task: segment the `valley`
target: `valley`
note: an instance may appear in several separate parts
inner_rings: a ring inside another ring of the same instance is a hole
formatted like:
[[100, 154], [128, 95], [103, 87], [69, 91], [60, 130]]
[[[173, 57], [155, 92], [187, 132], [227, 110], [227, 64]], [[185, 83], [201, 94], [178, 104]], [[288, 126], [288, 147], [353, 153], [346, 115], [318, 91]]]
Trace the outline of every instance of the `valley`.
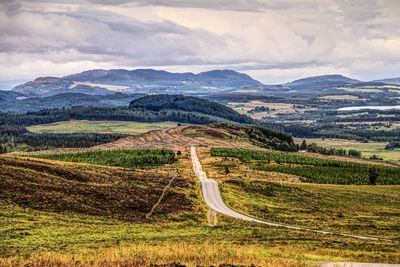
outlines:
[[[235, 126], [229, 124], [199, 125], [173, 127], [162, 130], [151, 131], [138, 136], [128, 136], [114, 142], [91, 148], [84, 152], [69, 149], [53, 152], [6, 154], [0, 157], [3, 167], [0, 171], [1, 188], [7, 188], [8, 193], [1, 198], [1, 235], [0, 250], [3, 264], [34, 264], [40, 262], [50, 266], [56, 261], [68, 265], [78, 260], [83, 264], [105, 262], [110, 265], [121, 264], [128, 261], [138, 266], [156, 262], [160, 264], [177, 261], [190, 265], [234, 263], [282, 266], [309, 266], [309, 261], [356, 261], [396, 263], [400, 256], [397, 245], [391, 242], [358, 240], [352, 238], [264, 226], [227, 217], [218, 213], [216, 226], [209, 226], [207, 207], [203, 201], [199, 183], [193, 172], [189, 148], [196, 145], [201, 163], [207, 175], [218, 181], [224, 201], [234, 210], [262, 220], [319, 230], [399, 240], [398, 208], [400, 203], [397, 195], [398, 185], [381, 185], [382, 180], [378, 179], [378, 185], [344, 185], [309, 183], [301, 180], [301, 176], [283, 173], [279, 171], [266, 172], [257, 168], [265, 163], [265, 159], [242, 161], [234, 157], [212, 155], [214, 149], [223, 151], [232, 147], [263, 153], [271, 153], [270, 149], [256, 145], [257, 136], [246, 136], [247, 126]], [[93, 159], [90, 153], [103, 153], [102, 160], [108, 153], [115, 159], [123, 157], [111, 153], [119, 153], [120, 149], [133, 149], [132, 154], [156, 147], [173, 151], [177, 161], [149, 167], [111, 167], [105, 162], [81, 160], [74, 162], [68, 158], [78, 153], [88, 159]], [[151, 218], [145, 216], [156, 202], [164, 188], [176, 176]], [[337, 159], [346, 162], [353, 159], [343, 157]], [[209, 240], [219, 240], [218, 247]], [[378, 164], [372, 162], [362, 161], [363, 164]], [[21, 253], [29, 256], [21, 259]]]
[[0, 0], [0, 267], [400, 267], [400, 28], [400, 0], [212, 0]]
[[[234, 88], [212, 89], [202, 95], [150, 94], [146, 95], [122, 93], [95, 95], [87, 102], [80, 102], [81, 94], [59, 94], [48, 96], [32, 96], [23, 100], [24, 111], [0, 113], [0, 189], [5, 192], [0, 197], [0, 265], [66, 266], [75, 265], [113, 266], [118, 265], [144, 266], [181, 263], [188, 266], [234, 265], [279, 266], [318, 266], [323, 262], [338, 262], [400, 263], [399, 193], [399, 135], [398, 110], [339, 110], [346, 107], [360, 106], [395, 105], [396, 101], [389, 91], [351, 93], [337, 88], [360, 82], [340, 76], [305, 79], [277, 87], [254, 85]], [[34, 104], [52, 98], [66, 100], [69, 104], [44, 109]], [[111, 85], [107, 80], [87, 81], [74, 81], [86, 86]], [[213, 182], [208, 199], [202, 189], [204, 176]], [[212, 74], [216, 88], [221, 85], [220, 71]], [[194, 170], [193, 148], [198, 156], [197, 164], [204, 172]], [[126, 90], [127, 84], [119, 83], [107, 89]]]

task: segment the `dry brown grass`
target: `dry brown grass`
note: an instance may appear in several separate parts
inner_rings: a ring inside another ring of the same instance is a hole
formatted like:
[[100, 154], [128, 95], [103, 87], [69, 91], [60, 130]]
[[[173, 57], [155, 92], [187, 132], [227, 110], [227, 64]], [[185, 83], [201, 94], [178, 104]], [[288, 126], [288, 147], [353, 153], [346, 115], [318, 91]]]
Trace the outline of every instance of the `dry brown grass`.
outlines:
[[173, 263], [179, 263], [186, 266], [216, 266], [226, 264], [245, 266], [266, 266], [283, 267], [312, 266], [311, 264], [299, 260], [277, 257], [283, 252], [258, 245], [236, 245], [216, 242], [214, 243], [202, 243], [198, 244], [188, 243], [182, 243], [163, 245], [157, 244], [157, 245], [142, 243], [132, 244], [102, 249], [92, 252], [83, 252], [74, 254], [60, 253], [50, 253], [34, 255], [26, 259], [21, 257], [16, 257], [0, 259], [0, 266], [30, 266], [34, 267], [38, 266], [42, 267], [53, 266], [136, 266], [165, 265]]
[[[157, 201], [162, 193], [164, 188], [170, 181], [169, 169], [174, 169], [175, 165], [165, 166], [150, 170], [133, 170], [115, 167], [110, 167], [86, 164], [69, 163], [65, 162], [30, 158], [8, 157], [0, 157], [0, 187], [1, 195], [0, 200], [18, 205], [22, 207], [45, 211], [60, 212], [74, 212], [82, 214], [108, 217], [125, 221], [148, 222], [145, 215]], [[186, 196], [196, 188], [193, 180], [179, 175], [167, 193], [167, 199], [157, 208], [156, 217], [165, 219], [166, 215], [180, 214], [184, 211], [193, 211], [195, 204]], [[177, 162], [177, 167], [182, 163]]]

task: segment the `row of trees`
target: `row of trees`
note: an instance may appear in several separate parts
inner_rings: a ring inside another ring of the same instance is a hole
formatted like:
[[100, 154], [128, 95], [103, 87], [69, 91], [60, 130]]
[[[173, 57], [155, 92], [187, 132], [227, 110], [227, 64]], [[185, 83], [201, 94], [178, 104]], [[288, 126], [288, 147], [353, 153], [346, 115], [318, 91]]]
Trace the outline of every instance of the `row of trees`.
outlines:
[[392, 141], [388, 143], [385, 147], [386, 150], [393, 150], [397, 148], [400, 148], [400, 141]]
[[353, 149], [349, 149], [349, 150], [338, 148], [340, 149], [334, 148], [326, 148], [318, 145], [314, 143], [308, 144], [307, 143], [305, 139], [304, 138], [299, 148], [300, 150], [304, 150], [308, 152], [321, 154], [326, 155], [347, 156], [360, 158], [363, 156], [362, 155], [361, 151]]

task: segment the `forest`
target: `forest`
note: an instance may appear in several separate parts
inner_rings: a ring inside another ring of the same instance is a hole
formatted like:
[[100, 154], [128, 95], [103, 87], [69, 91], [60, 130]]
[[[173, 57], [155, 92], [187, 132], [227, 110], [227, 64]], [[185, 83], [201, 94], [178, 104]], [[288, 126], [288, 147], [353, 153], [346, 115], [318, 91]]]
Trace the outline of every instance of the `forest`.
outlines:
[[171, 164], [176, 162], [175, 154], [172, 150], [158, 149], [137, 149], [133, 150], [107, 150], [89, 151], [68, 153], [46, 154], [41, 154], [35, 155], [35, 157], [55, 160], [73, 162], [101, 165], [122, 167], [135, 169], [136, 168], [145, 168], [157, 166], [164, 164]]
[[15, 151], [23, 151], [27, 152], [57, 148], [86, 148], [106, 143], [113, 142], [128, 135], [113, 133], [114, 134], [91, 133], [73, 133], [63, 134], [43, 133], [39, 134], [33, 133], [24, 133], [17, 135], [5, 135], [7, 134], [0, 135], [0, 154]]
[[300, 177], [300, 180], [304, 182], [327, 184], [400, 184], [400, 168], [396, 167], [381, 165], [372, 165], [365, 163], [358, 163], [349, 161], [314, 157], [292, 153], [286, 153], [275, 151], [258, 151], [245, 149], [223, 148], [211, 148], [211, 155], [217, 157], [230, 157], [237, 158], [241, 161], [250, 163], [255, 160], [254, 169], [269, 172], [274, 172], [290, 174]]
[[188, 96], [180, 95], [150, 95], [137, 99], [136, 99], [131, 102], [129, 107], [132, 109], [139, 109], [155, 111], [157, 112], [165, 110], [177, 110], [189, 112], [198, 112], [200, 113], [218, 117], [231, 121], [242, 123], [251, 123], [255, 122], [248, 116], [242, 115], [235, 111], [230, 108], [223, 105], [200, 98]]

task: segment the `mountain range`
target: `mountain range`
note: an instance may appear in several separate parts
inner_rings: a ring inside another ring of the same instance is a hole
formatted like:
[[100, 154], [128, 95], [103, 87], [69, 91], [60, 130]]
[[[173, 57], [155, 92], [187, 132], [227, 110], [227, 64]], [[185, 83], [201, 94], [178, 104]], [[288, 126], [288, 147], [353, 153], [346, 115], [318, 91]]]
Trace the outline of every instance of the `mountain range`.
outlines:
[[400, 92], [400, 78], [390, 78], [372, 81], [362, 81], [339, 75], [324, 75], [299, 79], [288, 83], [275, 85], [265, 85], [245, 74], [231, 70], [213, 70], [196, 74], [190, 72], [182, 73], [174, 73], [161, 70], [145, 69], [128, 70], [122, 69], [103, 70], [97, 69], [60, 77], [40, 77], [15, 87], [10, 91], [0, 91], [0, 111], [11, 111], [22, 112], [39, 110], [45, 108], [55, 108], [77, 106], [110, 106], [127, 105], [132, 100], [140, 96], [150, 94], [180, 94], [198, 96], [206, 96], [230, 94], [243, 95], [253, 95], [287, 97], [308, 97], [332, 94], [354, 94], [364, 97], [369, 97], [374, 93], [376, 98], [389, 97], [397, 97]]
[[291, 95], [295, 94], [312, 95], [327, 93], [333, 93], [339, 89], [345, 87], [359, 88], [366, 87], [382, 87], [391, 85], [400, 86], [400, 78], [390, 78], [366, 82], [339, 75], [324, 75], [299, 79], [288, 83], [276, 85], [265, 85], [245, 74], [231, 70], [213, 70], [196, 74], [190, 72], [182, 73], [173, 73], [162, 70], [144, 69], [127, 70], [123, 69], [113, 69], [109, 70], [95, 69], [61, 77], [41, 77], [15, 87], [11, 91], [21, 94], [25, 97], [47, 97], [60, 94], [73, 93], [104, 96], [114, 94], [118, 92], [126, 94], [176, 94], [197, 95], [201, 96], [219, 93], [252, 93], [278, 95]]
[[41, 77], [21, 85], [14, 87], [12, 91], [17, 92], [29, 97], [45, 97], [65, 93], [79, 93], [93, 95], [104, 95], [113, 94], [117, 92], [130, 93], [145, 93], [149, 94], [162, 93], [172, 93], [203, 94], [217, 90], [223, 90], [253, 86], [262, 86], [262, 84], [245, 74], [230, 70], [213, 70], [196, 74], [190, 73], [173, 73], [161, 70], [145, 69], [127, 70], [121, 69], [103, 70], [97, 69], [66, 76], [61, 78], [53, 77]]

